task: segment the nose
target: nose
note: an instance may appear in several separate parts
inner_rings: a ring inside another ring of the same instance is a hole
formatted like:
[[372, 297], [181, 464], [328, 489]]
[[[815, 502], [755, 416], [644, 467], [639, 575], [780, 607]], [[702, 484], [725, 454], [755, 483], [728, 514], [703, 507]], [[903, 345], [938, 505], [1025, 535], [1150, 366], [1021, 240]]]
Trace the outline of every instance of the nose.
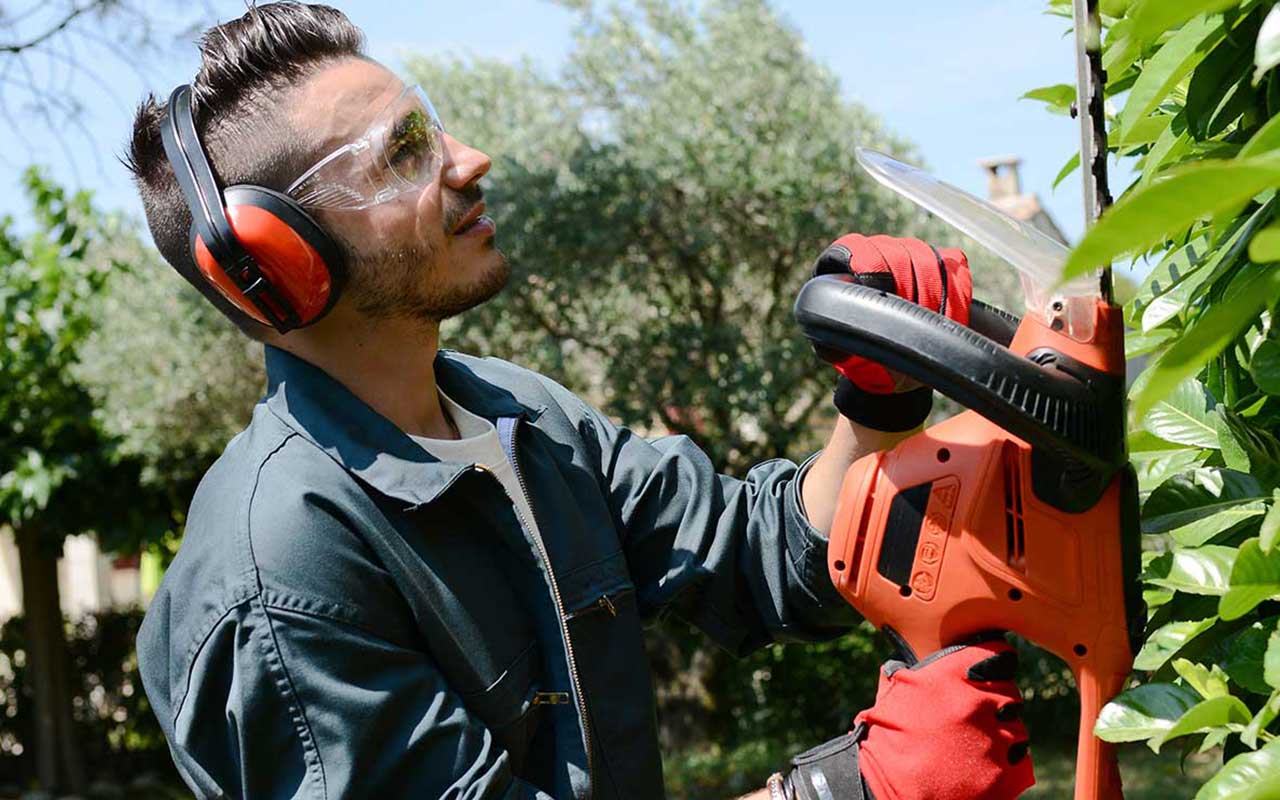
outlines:
[[460, 142], [449, 135], [444, 133], [444, 163], [443, 180], [450, 188], [461, 189], [473, 183], [482, 177], [491, 169], [492, 160], [483, 152]]

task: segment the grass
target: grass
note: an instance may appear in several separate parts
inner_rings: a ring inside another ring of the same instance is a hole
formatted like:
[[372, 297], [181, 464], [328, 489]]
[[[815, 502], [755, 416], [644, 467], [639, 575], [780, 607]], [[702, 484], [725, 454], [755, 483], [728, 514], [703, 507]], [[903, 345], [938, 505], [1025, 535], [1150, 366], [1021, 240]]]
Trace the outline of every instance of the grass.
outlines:
[[[718, 800], [737, 797], [761, 787], [766, 777], [780, 766], [796, 749], [763, 742], [754, 742], [729, 750], [713, 747], [678, 755], [668, 753], [664, 765], [668, 797], [672, 800]], [[1182, 764], [1174, 747], [1159, 755], [1152, 754], [1144, 745], [1121, 745], [1120, 759], [1125, 800], [1192, 800], [1200, 786], [1221, 767], [1221, 750], [1189, 756]], [[1021, 797], [1026, 800], [1071, 798], [1075, 766], [1074, 753], [1060, 750], [1032, 750], [1038, 784]]]

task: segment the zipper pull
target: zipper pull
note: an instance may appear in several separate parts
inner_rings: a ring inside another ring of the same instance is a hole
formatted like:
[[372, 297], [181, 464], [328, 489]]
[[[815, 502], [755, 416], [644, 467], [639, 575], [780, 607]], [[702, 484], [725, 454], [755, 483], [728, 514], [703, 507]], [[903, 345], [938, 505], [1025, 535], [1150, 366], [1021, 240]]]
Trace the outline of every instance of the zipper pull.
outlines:
[[531, 705], [552, 705], [567, 704], [571, 702], [570, 694], [566, 692], [535, 692], [532, 701]]
[[608, 611], [611, 616], [616, 617], [617, 615], [617, 609], [607, 594], [601, 596], [597, 602], [597, 605]]

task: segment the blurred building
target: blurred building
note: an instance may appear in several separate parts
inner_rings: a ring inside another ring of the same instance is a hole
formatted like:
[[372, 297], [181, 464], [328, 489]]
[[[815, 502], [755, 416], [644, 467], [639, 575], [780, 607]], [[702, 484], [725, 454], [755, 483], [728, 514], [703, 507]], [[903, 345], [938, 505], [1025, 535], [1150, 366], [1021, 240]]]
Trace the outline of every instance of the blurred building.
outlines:
[[[96, 537], [88, 534], [69, 537], [64, 541], [63, 554], [58, 563], [58, 581], [63, 613], [74, 616], [89, 612], [134, 607], [142, 604], [144, 599], [138, 556], [123, 558], [105, 554], [99, 549]], [[22, 590], [17, 548], [12, 530], [0, 525], [0, 621], [22, 613]]]
[[1021, 188], [1019, 170], [1022, 159], [1014, 154], [979, 159], [979, 165], [988, 173], [988, 201], [1001, 210], [1019, 220], [1029, 223], [1064, 244], [1069, 244], [1061, 230], [1051, 216], [1042, 206], [1037, 195], [1033, 193], [1024, 193]]

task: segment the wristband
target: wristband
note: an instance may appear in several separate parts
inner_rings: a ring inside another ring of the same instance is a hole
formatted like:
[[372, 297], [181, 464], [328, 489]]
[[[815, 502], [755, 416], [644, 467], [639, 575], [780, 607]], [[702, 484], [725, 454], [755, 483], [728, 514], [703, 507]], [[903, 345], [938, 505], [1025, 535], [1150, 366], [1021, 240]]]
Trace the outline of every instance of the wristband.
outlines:
[[865, 427], [886, 432], [905, 432], [920, 426], [928, 417], [933, 405], [933, 390], [927, 386], [908, 391], [889, 394], [877, 394], [863, 390], [842, 374], [837, 379], [833, 400], [838, 411], [849, 420]]
[[[794, 800], [874, 800], [864, 783], [859, 766], [859, 745], [864, 729], [860, 726], [853, 731], [791, 758], [791, 771], [785, 777], [778, 776], [778, 782], [784, 788], [783, 797]], [[772, 777], [768, 785], [772, 794], [775, 783]]]

